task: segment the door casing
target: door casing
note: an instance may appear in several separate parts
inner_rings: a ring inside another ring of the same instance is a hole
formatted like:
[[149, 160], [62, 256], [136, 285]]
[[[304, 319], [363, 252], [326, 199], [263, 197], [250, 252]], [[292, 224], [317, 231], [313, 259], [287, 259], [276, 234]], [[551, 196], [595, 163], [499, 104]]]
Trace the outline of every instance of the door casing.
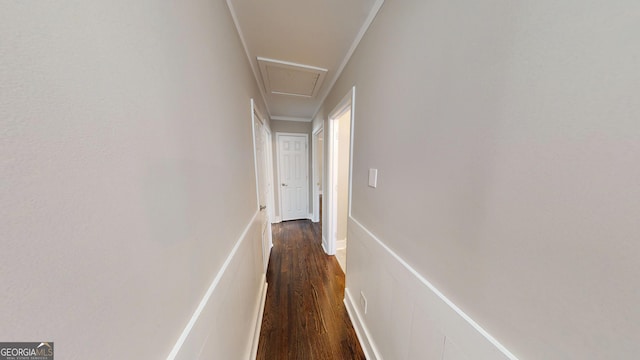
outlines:
[[325, 237], [326, 244], [322, 243], [326, 253], [330, 255], [335, 255], [336, 251], [337, 235], [338, 209], [337, 188], [338, 164], [337, 160], [338, 148], [338, 143], [336, 136], [339, 127], [338, 120], [346, 111], [351, 110], [350, 123], [351, 131], [350, 136], [349, 173], [348, 196], [348, 216], [351, 216], [352, 193], [353, 153], [354, 136], [355, 130], [354, 124], [355, 114], [355, 96], [356, 90], [354, 85], [350, 90], [330, 113], [328, 119], [328, 130], [325, 135], [325, 141], [328, 147], [328, 151], [326, 171], [327, 181], [324, 194], [328, 193], [327, 200], [326, 223], [327, 221], [327, 233]]
[[[255, 102], [251, 98], [251, 114], [253, 141], [254, 163], [254, 167], [256, 178], [256, 183], [257, 209], [261, 223], [261, 240], [262, 246], [263, 268], [266, 274], [271, 249], [273, 245], [272, 238], [270, 215], [270, 207], [272, 207], [269, 200], [272, 196], [269, 186], [269, 154], [271, 150], [270, 142], [267, 136], [268, 131], [263, 117], [255, 106]], [[262, 144], [262, 153], [258, 153], [258, 139]]]
[[[319, 174], [316, 170], [316, 164], [318, 160], [318, 154], [324, 152], [324, 146], [318, 147], [317, 144], [320, 133], [324, 133], [324, 126], [322, 125], [313, 131], [312, 136], [312, 169], [313, 187], [312, 185], [313, 193], [313, 200], [312, 204], [313, 208], [312, 213], [312, 221], [317, 223], [322, 215], [319, 211], [319, 195], [323, 192], [324, 186], [324, 171], [326, 160], [323, 153], [322, 159], [323, 159], [321, 166], [322, 170]], [[320, 189], [318, 189], [317, 183], [320, 182]], [[322, 143], [324, 145], [324, 139]]]

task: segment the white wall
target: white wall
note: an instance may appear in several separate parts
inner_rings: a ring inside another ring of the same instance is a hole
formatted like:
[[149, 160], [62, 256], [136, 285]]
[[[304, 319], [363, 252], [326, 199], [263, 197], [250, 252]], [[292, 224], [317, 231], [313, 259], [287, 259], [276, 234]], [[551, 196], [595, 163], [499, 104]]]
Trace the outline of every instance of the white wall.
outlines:
[[[37, 2], [3, 1], [0, 5], [0, 200], [0, 324], [0, 339], [20, 341], [54, 340], [58, 358], [166, 358], [230, 253], [257, 210], [254, 174], [249, 99], [260, 95], [224, 1], [189, 1], [177, 3], [150, 1], [73, 2], [62, 0]], [[224, 355], [251, 341], [256, 301], [260, 294], [260, 257], [252, 257], [252, 237], [237, 250], [245, 269], [233, 275], [236, 292], [214, 292], [212, 299], [234, 304], [227, 312], [224, 323], [211, 322], [205, 333], [214, 333], [224, 327], [226, 338], [211, 337], [207, 345]]]
[[[639, 239], [640, 187], [640, 73], [638, 69], [640, 46], [635, 35], [640, 33], [639, 4], [631, 1], [528, 1], [415, 1], [387, 1], [326, 101], [323, 109], [332, 109], [354, 84], [356, 88], [352, 217], [520, 359], [631, 359], [640, 352], [640, 326]], [[379, 323], [371, 319], [404, 303], [392, 294], [394, 281], [384, 281], [368, 271], [374, 266], [387, 266], [378, 258], [366, 259], [371, 268], [354, 259], [366, 257], [365, 249], [349, 246], [347, 286], [358, 296], [367, 283], [379, 281], [378, 289], [367, 295], [371, 310], [363, 318], [386, 359], [400, 359], [407, 356], [397, 352], [388, 329], [403, 328], [413, 337], [411, 327], [398, 327], [397, 318], [389, 316]], [[367, 187], [367, 169], [378, 168], [378, 189]], [[461, 351], [473, 355], [473, 345], [465, 339], [458, 340]]]

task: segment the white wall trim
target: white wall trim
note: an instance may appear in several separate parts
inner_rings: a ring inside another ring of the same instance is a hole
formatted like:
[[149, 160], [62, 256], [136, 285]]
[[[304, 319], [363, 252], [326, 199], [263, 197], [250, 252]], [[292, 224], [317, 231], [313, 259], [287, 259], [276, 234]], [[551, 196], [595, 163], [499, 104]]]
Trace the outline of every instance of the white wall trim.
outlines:
[[[319, 197], [322, 193], [322, 187], [324, 184], [324, 179], [320, 178], [317, 170], [316, 163], [318, 160], [318, 153], [324, 152], [324, 141], [322, 141], [322, 147], [318, 148], [317, 144], [319, 134], [324, 131], [324, 125], [322, 124], [317, 128], [312, 131], [312, 138], [311, 142], [312, 148], [312, 185], [313, 183], [312, 190], [313, 195], [312, 206], [312, 210], [313, 216], [311, 220], [314, 222], [319, 222], [319, 220], [322, 215], [319, 210]], [[323, 155], [322, 173], [324, 173], [324, 157]], [[319, 181], [321, 185], [321, 189], [318, 189], [317, 184]]]
[[266, 100], [266, 96], [265, 91], [261, 85], [260, 87], [259, 77], [256, 65], [255, 65], [251, 56], [237, 17], [236, 13], [231, 0], [226, 0], [226, 3], [229, 9], [232, 19], [237, 31], [246, 55], [255, 79], [256, 83], [259, 90], [268, 114], [270, 115], [271, 111], [270, 111], [268, 103]]
[[255, 360], [257, 356], [258, 347], [260, 335], [261, 327], [266, 301], [266, 297], [268, 285], [266, 281], [266, 277], [264, 274], [262, 277], [262, 288], [260, 301], [257, 309], [255, 329], [254, 328], [253, 341], [251, 351], [251, 360]]
[[182, 332], [168, 356], [167, 359], [175, 359], [184, 343], [208, 302], [236, 253], [241, 244], [246, 237], [249, 230], [252, 226], [259, 212], [255, 212], [253, 216], [237, 241], [220, 269], [216, 275], [192, 316]]
[[321, 100], [318, 106], [314, 112], [312, 118], [315, 118], [318, 112], [324, 103], [327, 97], [346, 66], [369, 27], [377, 15], [385, 0], [376, 0], [371, 10], [347, 52], [342, 62], [327, 85], [323, 90]]
[[259, 196], [260, 191], [259, 187], [260, 185], [258, 170], [258, 163], [256, 147], [257, 147], [256, 140], [256, 131], [255, 120], [259, 121], [264, 127], [264, 122], [262, 121], [260, 113], [257, 110], [255, 106], [255, 102], [253, 98], [250, 99], [251, 117], [252, 139], [253, 148], [254, 168], [256, 191], [256, 208], [259, 212], [260, 203]]
[[276, 180], [273, 174], [273, 146], [272, 144], [273, 140], [272, 133], [269, 126], [265, 126], [265, 130], [267, 134], [268, 139], [267, 162], [267, 176], [269, 179], [271, 186], [268, 186], [268, 207], [267, 211], [269, 219], [269, 224], [274, 223], [275, 213], [275, 195], [274, 186], [277, 185], [273, 182]]
[[275, 216], [273, 222], [274, 223], [281, 223], [282, 221], [282, 220], [281, 216]]
[[345, 298], [343, 300], [357, 336], [359, 340], [364, 353], [367, 360], [383, 360], [383, 359], [376, 347], [358, 309], [348, 288], [345, 288]]
[[347, 238], [343, 238], [345, 239], [340, 239], [336, 241], [336, 250], [345, 249], [347, 245]]
[[272, 120], [281, 121], [285, 121], [304, 122], [312, 122], [313, 119], [311, 118], [294, 117], [284, 116], [270, 116], [271, 121]]
[[465, 321], [476, 331], [481, 335], [510, 360], [518, 360], [518, 358], [513, 354], [496, 339], [470, 317], [449, 299], [424, 277], [414, 269], [402, 258], [398, 255], [383, 242], [358, 221], [351, 216], [349, 216], [350, 220], [354, 222], [358, 226], [372, 239], [373, 239], [389, 254], [425, 286]]
[[325, 252], [326, 253], [330, 255], [332, 255], [328, 252], [325, 244], [326, 242], [326, 240], [323, 234], [322, 238], [322, 242], [321, 243], [322, 247]]

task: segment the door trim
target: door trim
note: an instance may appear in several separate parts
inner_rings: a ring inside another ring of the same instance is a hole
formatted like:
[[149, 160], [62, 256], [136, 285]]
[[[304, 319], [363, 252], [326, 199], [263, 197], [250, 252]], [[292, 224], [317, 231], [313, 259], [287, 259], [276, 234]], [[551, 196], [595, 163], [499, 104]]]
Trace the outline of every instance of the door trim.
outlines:
[[307, 190], [305, 199], [306, 205], [306, 210], [305, 217], [302, 218], [308, 217], [309, 199], [309, 134], [307, 133], [276, 132], [276, 152], [277, 174], [277, 184], [275, 185], [279, 187], [278, 195], [279, 215], [279, 221], [285, 221], [282, 210], [282, 192], [280, 188], [281, 181], [280, 152], [280, 147], [279, 136], [295, 136], [304, 137], [306, 142], [305, 152], [306, 166], [306, 188]]
[[337, 130], [337, 121], [349, 108], [351, 112], [350, 117], [350, 136], [349, 171], [348, 198], [348, 216], [351, 216], [352, 196], [352, 185], [354, 136], [355, 130], [354, 122], [355, 116], [355, 97], [356, 89], [354, 85], [343, 98], [329, 114], [328, 121], [328, 130], [325, 134], [325, 141], [328, 147], [328, 152], [326, 162], [326, 176], [327, 180], [325, 190], [323, 193], [329, 195], [327, 198], [327, 230], [325, 251], [330, 255], [335, 255], [337, 246], [337, 210], [338, 204], [336, 192], [337, 180], [337, 163], [335, 158], [338, 145], [335, 141], [334, 135]]
[[[251, 99], [252, 119], [252, 132], [254, 137], [253, 140], [255, 142], [254, 115], [258, 117], [257, 118], [262, 125], [266, 135], [265, 148], [264, 150], [266, 155], [266, 179], [271, 181], [271, 187], [267, 186], [267, 193], [266, 195], [268, 220], [270, 224], [276, 223], [275, 208], [275, 195], [274, 188], [273, 159], [272, 132], [268, 123], [263, 119], [267, 119], [255, 105], [254, 99]], [[255, 143], [254, 144], [254, 170], [257, 175], [257, 168], [255, 148]], [[258, 205], [258, 211], [259, 209], [259, 195], [256, 193]], [[259, 191], [257, 187], [255, 191]]]
[[267, 139], [266, 143], [268, 148], [266, 151], [267, 157], [266, 161], [267, 169], [266, 174], [271, 182], [271, 187], [268, 187], [267, 201], [269, 206], [268, 211], [268, 215], [269, 223], [272, 224], [276, 221], [275, 210], [275, 199], [274, 188], [275, 184], [274, 181], [275, 179], [273, 173], [273, 159], [272, 132], [268, 126], [264, 126], [264, 131], [265, 129]]
[[[312, 216], [311, 220], [314, 222], [319, 222], [320, 217], [323, 215], [319, 213], [319, 194], [324, 192], [324, 179], [319, 179], [316, 169], [316, 164], [318, 157], [318, 151], [324, 152], [324, 139], [323, 142], [323, 148], [318, 149], [316, 145], [318, 136], [320, 132], [323, 132], [324, 128], [324, 124], [323, 124], [313, 131], [312, 136], [312, 180], [313, 187], [312, 210]], [[318, 191], [316, 184], [319, 180], [323, 189], [320, 191]], [[324, 169], [326, 161], [323, 155], [323, 159], [322, 168]], [[324, 171], [322, 172], [324, 176]]]
[[[263, 182], [268, 180], [269, 173], [268, 166], [268, 155], [271, 151], [270, 147], [270, 143], [264, 142], [264, 133], [258, 135], [263, 139], [263, 158], [259, 160], [257, 156], [256, 129], [256, 122], [259, 122], [263, 131], [268, 131], [265, 119], [255, 105], [254, 99], [251, 99], [251, 120], [254, 163], [254, 169], [256, 185], [256, 203], [258, 214], [261, 213], [260, 205], [260, 175], [258, 171], [258, 162], [262, 160], [263, 175]], [[265, 182], [264, 197], [267, 208], [264, 216], [267, 235], [268, 244], [265, 244], [262, 232], [263, 228], [261, 226], [261, 244], [263, 260], [263, 269], [265, 274], [266, 272], [270, 256], [270, 252], [273, 245], [269, 207], [270, 190]]]
[[259, 121], [264, 127], [265, 125], [263, 119], [259, 111], [255, 105], [253, 97], [250, 101], [251, 111], [251, 117], [252, 139], [253, 148], [254, 166], [254, 171], [256, 183], [256, 204], [258, 212], [260, 207], [259, 191], [258, 166], [258, 162], [256, 148], [256, 143], [255, 139], [256, 135], [255, 120]]

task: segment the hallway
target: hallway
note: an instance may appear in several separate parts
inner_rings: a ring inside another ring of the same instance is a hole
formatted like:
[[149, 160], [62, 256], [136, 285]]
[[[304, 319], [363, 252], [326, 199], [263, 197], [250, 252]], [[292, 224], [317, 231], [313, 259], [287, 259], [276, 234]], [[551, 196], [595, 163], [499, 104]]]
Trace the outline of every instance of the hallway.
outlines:
[[273, 234], [274, 246], [272, 250], [267, 274], [268, 290], [258, 349], [257, 359], [365, 359], [351, 322], [343, 303], [345, 278], [335, 257], [326, 255], [321, 247], [321, 225], [307, 220], [299, 220], [273, 225]]
[[[0, 1], [0, 294], [0, 340], [37, 344], [50, 341], [58, 359], [165, 359], [170, 360], [327, 359], [448, 360], [574, 360], [637, 359], [640, 352], [640, 100], [640, 1], [406, 1], [360, 0], [345, 1], [245, 0], [187, 1], [56, 1]], [[341, 156], [339, 116], [351, 107], [348, 197], [335, 193]], [[344, 275], [332, 253], [343, 245], [348, 249], [348, 275]], [[338, 231], [337, 214], [346, 214], [348, 232]], [[0, 358], [14, 345], [0, 343]], [[324, 193], [324, 211], [317, 210], [320, 193]]]

